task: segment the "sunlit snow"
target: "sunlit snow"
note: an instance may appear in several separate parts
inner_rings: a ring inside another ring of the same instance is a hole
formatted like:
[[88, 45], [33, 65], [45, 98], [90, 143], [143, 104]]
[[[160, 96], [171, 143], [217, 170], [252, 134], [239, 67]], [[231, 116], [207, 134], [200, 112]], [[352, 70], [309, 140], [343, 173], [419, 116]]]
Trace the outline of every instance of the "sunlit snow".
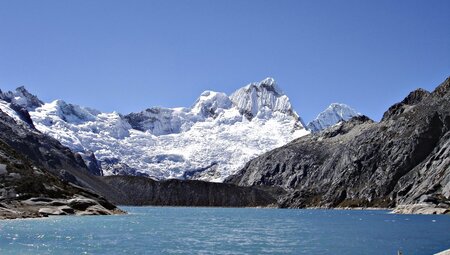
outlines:
[[[174, 178], [183, 178], [185, 173], [207, 169], [211, 174], [198, 176], [197, 178], [213, 181], [221, 181], [238, 170], [249, 160], [267, 151], [283, 145], [294, 139], [309, 133], [302, 124], [297, 114], [292, 108], [288, 98], [277, 86], [273, 78], [268, 78], [258, 83], [252, 83], [236, 91], [230, 96], [220, 92], [204, 91], [191, 108], [150, 108], [139, 113], [133, 113], [125, 116], [115, 112], [105, 113], [57, 100], [29, 111], [36, 129], [55, 138], [76, 152], [92, 151], [100, 162], [106, 162], [111, 159], [116, 159], [140, 172], [159, 179]], [[103, 168], [105, 176], [113, 174], [111, 170]]]

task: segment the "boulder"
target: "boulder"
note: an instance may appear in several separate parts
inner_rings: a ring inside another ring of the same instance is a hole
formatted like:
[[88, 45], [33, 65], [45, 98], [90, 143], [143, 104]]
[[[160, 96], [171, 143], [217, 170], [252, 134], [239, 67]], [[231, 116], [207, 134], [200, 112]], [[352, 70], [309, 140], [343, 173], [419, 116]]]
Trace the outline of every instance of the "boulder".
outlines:
[[68, 214], [74, 214], [75, 212], [76, 211], [72, 208], [66, 205], [62, 205], [64, 206], [59, 206], [58, 209]]
[[64, 211], [58, 208], [54, 208], [46, 207], [48, 208], [43, 208], [39, 209], [38, 213], [43, 216], [45, 217], [51, 215], [66, 215], [68, 214]]
[[450, 209], [446, 208], [438, 207], [432, 204], [424, 203], [419, 203], [421, 204], [400, 205], [395, 208], [392, 212], [392, 213], [399, 214], [448, 214], [450, 213]]
[[83, 197], [77, 197], [67, 201], [69, 206], [77, 210], [78, 210], [82, 211], [87, 209], [89, 207], [94, 205], [98, 205], [98, 204], [95, 200]]
[[85, 211], [78, 215], [108, 215], [113, 214], [108, 210], [103, 207], [104, 206], [98, 205], [95, 205], [88, 207]]
[[4, 164], [0, 164], [0, 175], [4, 175], [8, 173], [6, 169], [6, 165]]

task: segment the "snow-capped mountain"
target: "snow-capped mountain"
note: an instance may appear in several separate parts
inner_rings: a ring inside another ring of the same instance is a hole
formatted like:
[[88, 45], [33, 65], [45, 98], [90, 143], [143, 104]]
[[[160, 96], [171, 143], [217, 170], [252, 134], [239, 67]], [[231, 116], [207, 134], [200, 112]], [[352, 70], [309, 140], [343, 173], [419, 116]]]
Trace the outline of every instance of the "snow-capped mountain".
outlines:
[[24, 124], [30, 126], [34, 128], [33, 121], [32, 121], [28, 111], [34, 110], [34, 109], [43, 105], [43, 102], [35, 96], [31, 94], [22, 86], [13, 91], [3, 92], [0, 89], [0, 110], [1, 110], [16, 120], [16, 122]]
[[33, 95], [26, 90], [24, 86], [20, 86], [14, 91], [2, 92], [0, 89], [0, 100], [1, 100], [21, 106], [28, 110], [33, 110], [38, 107], [42, 106], [44, 103], [40, 100], [34, 95]]
[[307, 125], [307, 129], [313, 132], [318, 132], [329, 127], [334, 125], [340, 122], [348, 120], [355, 116], [362, 115], [347, 105], [338, 103], [333, 103], [326, 109], [322, 112], [312, 121]]
[[[283, 145], [296, 138], [309, 133], [292, 107], [288, 98], [271, 77], [259, 82], [250, 84], [236, 91], [229, 96], [223, 93], [211, 91], [204, 91], [190, 108], [169, 108], [153, 107], [138, 113], [123, 115], [116, 112], [106, 113], [57, 100], [50, 103], [44, 103], [30, 94], [23, 88], [19, 88], [14, 92], [1, 93], [0, 108], [14, 115], [14, 110], [10, 110], [12, 105], [19, 105], [28, 110], [34, 126], [40, 131], [57, 139], [64, 145], [81, 154], [86, 161], [98, 160], [104, 175], [122, 174], [145, 175], [159, 179], [174, 178], [190, 178], [214, 181], [220, 181], [239, 170], [246, 162], [262, 153]], [[20, 115], [17, 120], [22, 121]]]

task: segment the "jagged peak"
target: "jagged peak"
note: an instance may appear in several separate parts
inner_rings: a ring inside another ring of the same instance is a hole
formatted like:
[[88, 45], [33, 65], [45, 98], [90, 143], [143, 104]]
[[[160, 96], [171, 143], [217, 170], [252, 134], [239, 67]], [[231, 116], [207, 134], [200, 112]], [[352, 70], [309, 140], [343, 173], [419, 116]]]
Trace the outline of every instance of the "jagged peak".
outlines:
[[417, 89], [409, 93], [407, 97], [405, 97], [403, 101], [400, 103], [411, 105], [416, 104], [423, 100], [423, 98], [429, 95], [430, 93], [430, 92], [424, 89], [420, 88]]
[[411, 92], [400, 102], [393, 105], [385, 112], [384, 113], [382, 118], [381, 121], [384, 121], [392, 118], [393, 117], [397, 116], [405, 111], [405, 106], [412, 106], [420, 103], [424, 98], [428, 97], [431, 93], [425, 89], [419, 88]]
[[32, 94], [30, 93], [29, 92], [26, 88], [26, 87], [22, 85], [23, 86], [20, 86], [15, 89], [17, 92], [21, 92], [25, 94]]
[[28, 110], [33, 110], [38, 107], [42, 106], [44, 103], [36, 96], [30, 93], [24, 86], [20, 86], [15, 89], [15, 91], [2, 92], [0, 91], [2, 95], [2, 99], [7, 101], [11, 103], [14, 103]]
[[247, 116], [247, 118], [251, 119], [257, 115], [262, 110], [269, 110], [275, 112], [287, 113], [294, 116], [298, 116], [293, 110], [289, 99], [279, 87], [273, 78], [269, 77], [259, 82], [251, 83], [237, 90], [231, 94], [230, 98], [233, 103], [239, 110], [243, 114]]
[[433, 94], [438, 94], [436, 95], [442, 96], [446, 94], [450, 91], [450, 76], [448, 77], [447, 77], [445, 81], [440, 84], [433, 92]]
[[284, 95], [284, 93], [280, 87], [278, 85], [274, 78], [270, 77], [268, 77], [259, 82], [253, 82], [247, 85], [242, 88], [238, 89], [235, 93], [240, 90], [246, 90], [248, 91], [252, 89], [260, 90], [264, 90], [276, 93], [278, 95]]

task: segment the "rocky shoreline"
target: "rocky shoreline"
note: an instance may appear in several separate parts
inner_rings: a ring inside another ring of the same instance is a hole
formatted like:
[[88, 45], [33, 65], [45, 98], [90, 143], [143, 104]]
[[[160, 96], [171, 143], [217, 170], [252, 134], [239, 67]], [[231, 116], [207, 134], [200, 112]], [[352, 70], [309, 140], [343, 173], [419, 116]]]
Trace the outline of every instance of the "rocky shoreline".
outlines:
[[317, 209], [338, 210], [383, 210], [390, 211], [391, 214], [403, 214], [426, 215], [450, 215], [450, 208], [446, 208], [438, 207], [432, 204], [413, 204], [409, 205], [400, 205], [396, 207], [392, 208], [374, 207], [320, 207], [306, 207], [305, 209]]
[[450, 209], [448, 206], [447, 208], [436, 206], [432, 204], [422, 203], [418, 204], [400, 205], [399, 204], [392, 212], [392, 213], [399, 214], [434, 214], [432, 215], [439, 214], [445, 214], [450, 215]]
[[[0, 203], [0, 220], [13, 219], [38, 218], [53, 216], [62, 216], [66, 215], [77, 216], [100, 215], [121, 215], [127, 212], [115, 207], [104, 206], [94, 200], [80, 196], [70, 199], [31, 198], [23, 201], [16, 201], [8, 203]], [[450, 215], [450, 209], [436, 207], [429, 204], [414, 204], [412, 205], [401, 205], [394, 208], [366, 207], [336, 207], [332, 208], [326, 207], [317, 207], [297, 208], [300, 209], [313, 210], [317, 209], [332, 210], [387, 210], [391, 214], [403, 214], [426, 215]], [[233, 208], [260, 208], [283, 209], [274, 204], [262, 206], [242, 206]], [[152, 206], [175, 206], [184, 207], [187, 205], [149, 205]], [[230, 207], [214, 205], [209, 207]], [[200, 206], [187, 206], [190, 207], [202, 207]]]
[[90, 215], [105, 215], [126, 214], [126, 212], [103, 200], [96, 200], [84, 197], [85, 196], [74, 196], [73, 198], [67, 199], [55, 199], [44, 197], [36, 197], [24, 200], [23, 201], [15, 200], [4, 202], [0, 202], [0, 220], [5, 219], [33, 218], [46, 217], [56, 215], [60, 216], [65, 215], [75, 215], [79, 216]]

